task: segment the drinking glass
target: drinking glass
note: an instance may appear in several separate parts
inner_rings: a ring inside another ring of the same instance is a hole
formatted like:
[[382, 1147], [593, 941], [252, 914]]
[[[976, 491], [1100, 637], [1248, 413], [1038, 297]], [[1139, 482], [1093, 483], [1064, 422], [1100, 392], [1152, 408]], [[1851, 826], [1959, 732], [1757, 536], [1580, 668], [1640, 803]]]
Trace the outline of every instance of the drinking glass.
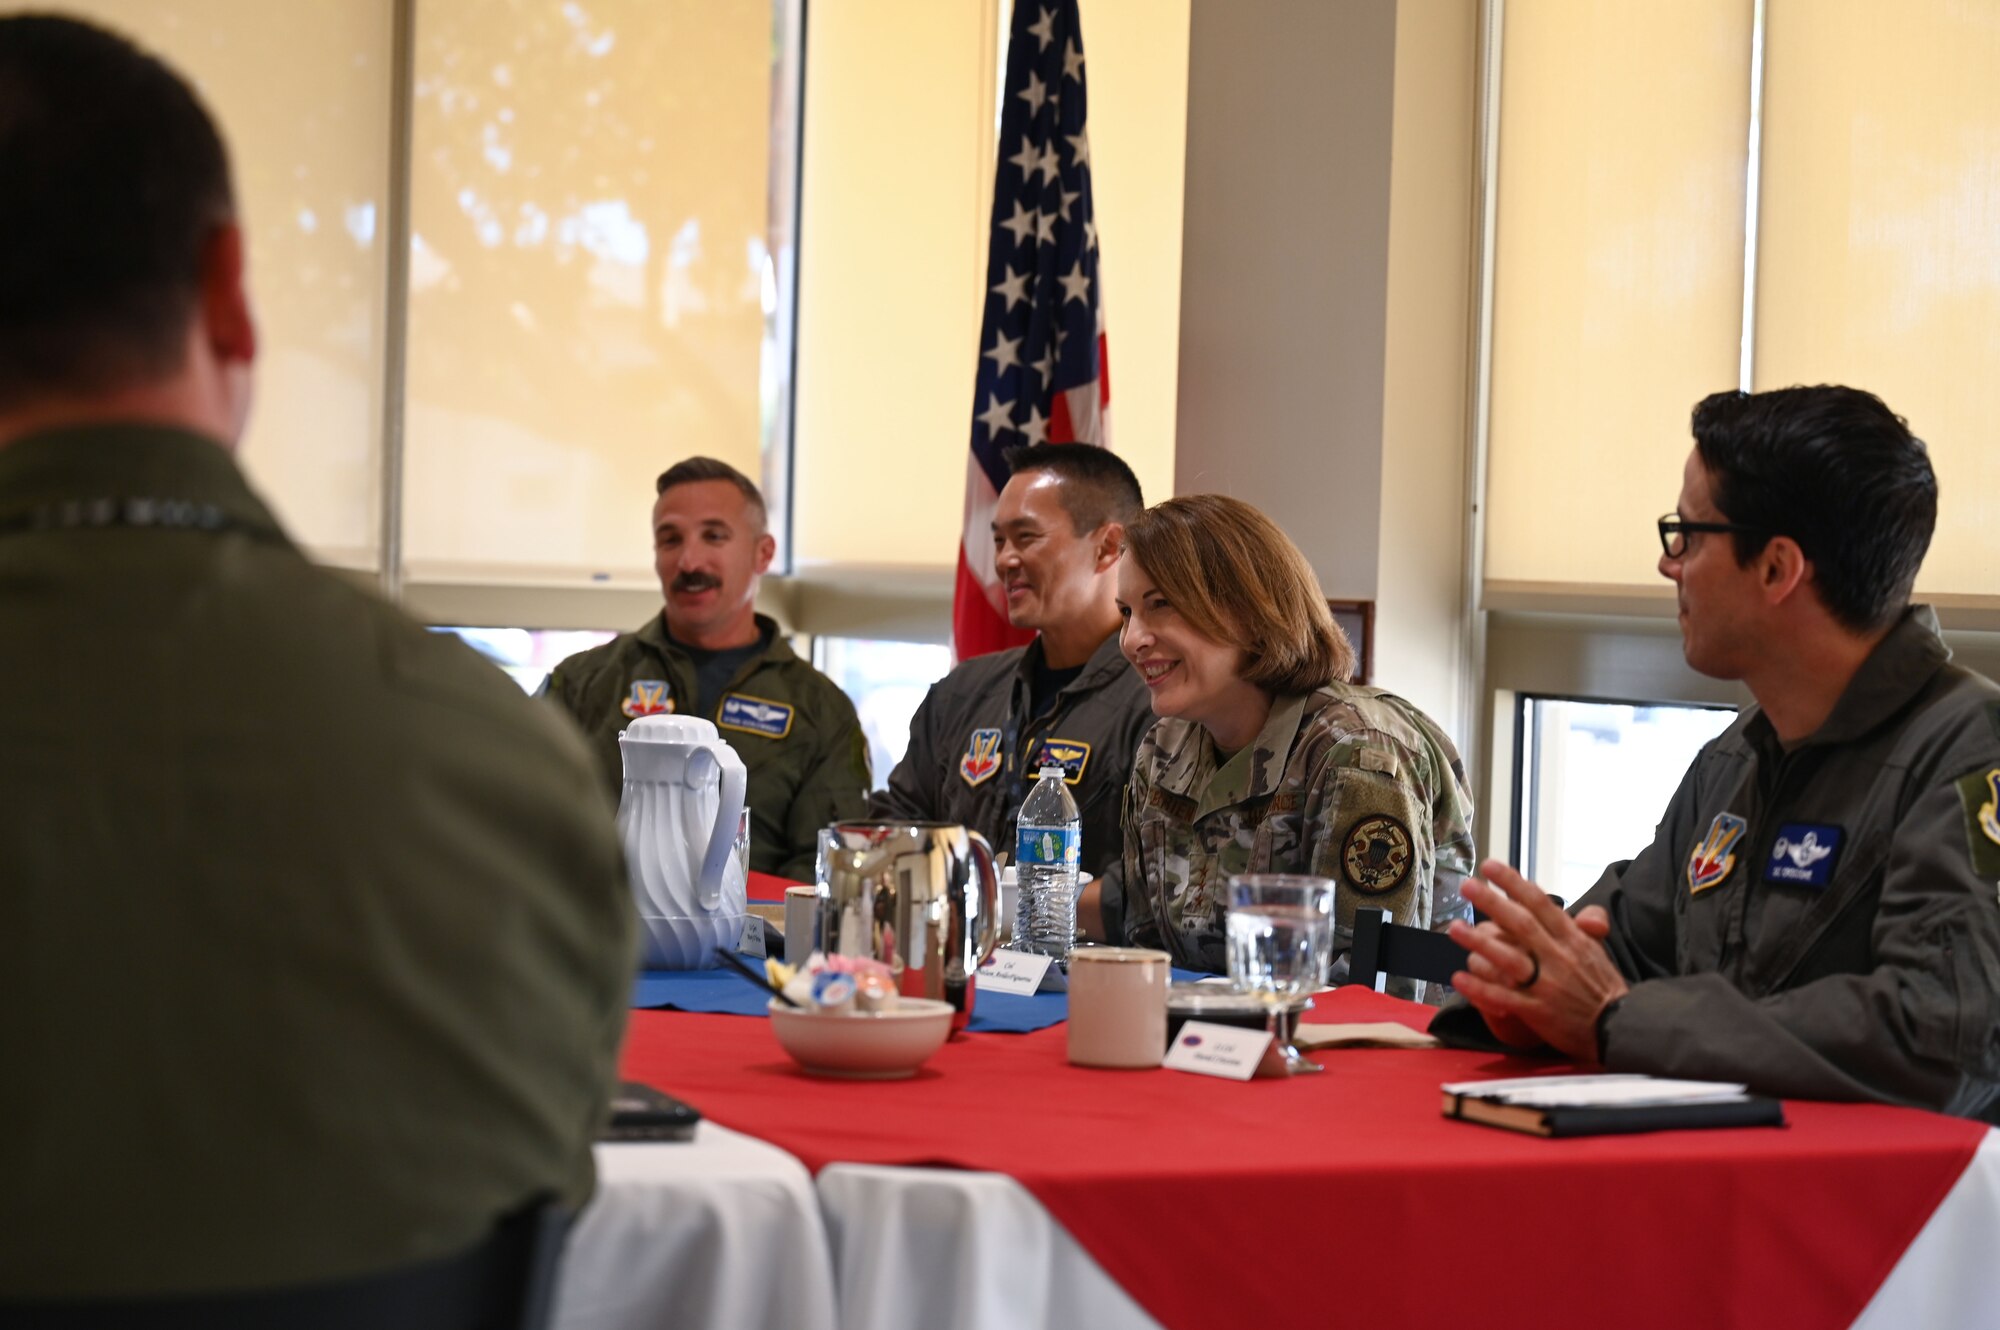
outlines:
[[1230, 877], [1226, 928], [1229, 977], [1237, 989], [1257, 994], [1266, 1004], [1266, 1023], [1287, 1075], [1320, 1072], [1323, 1067], [1302, 1057], [1290, 1041], [1285, 1023], [1286, 1015], [1302, 997], [1322, 987], [1332, 952], [1334, 885], [1328, 878], [1291, 874], [1245, 874]]

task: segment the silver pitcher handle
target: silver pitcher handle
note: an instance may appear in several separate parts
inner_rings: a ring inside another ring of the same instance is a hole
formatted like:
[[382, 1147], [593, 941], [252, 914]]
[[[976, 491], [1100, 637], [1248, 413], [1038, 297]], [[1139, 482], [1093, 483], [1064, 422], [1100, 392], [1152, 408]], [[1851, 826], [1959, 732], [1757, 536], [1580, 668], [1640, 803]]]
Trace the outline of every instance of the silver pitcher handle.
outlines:
[[989, 957], [997, 945], [999, 930], [999, 888], [994, 856], [989, 844], [979, 832], [968, 829], [967, 835], [973, 855], [975, 872], [979, 880], [979, 894], [981, 926], [976, 940], [977, 952], [975, 968]]

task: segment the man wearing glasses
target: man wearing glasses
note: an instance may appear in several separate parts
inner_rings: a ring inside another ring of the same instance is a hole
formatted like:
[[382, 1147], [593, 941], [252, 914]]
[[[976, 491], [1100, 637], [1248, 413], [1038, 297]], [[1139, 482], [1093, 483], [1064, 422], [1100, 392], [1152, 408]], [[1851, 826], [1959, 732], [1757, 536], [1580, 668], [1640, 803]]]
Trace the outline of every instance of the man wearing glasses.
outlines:
[[1661, 573], [1676, 584], [1686, 661], [1704, 674], [1743, 681], [1757, 702], [1697, 757], [1646, 850], [1606, 871], [1572, 918], [1508, 865], [1488, 860], [1463, 892], [1488, 921], [1451, 930], [1472, 954], [1453, 984], [1471, 1005], [1440, 1013], [1439, 1033], [1553, 1050], [1612, 1070], [1744, 1082], [1767, 1094], [1834, 1100], [1878, 1099], [2000, 1122], [2000, 686], [1951, 663], [1931, 610], [1908, 599], [1935, 522], [1937, 486], [1924, 447], [1877, 397], [1851, 388], [1820, 387], [1712, 395], [1698, 405], [1678, 509], [1660, 520]]

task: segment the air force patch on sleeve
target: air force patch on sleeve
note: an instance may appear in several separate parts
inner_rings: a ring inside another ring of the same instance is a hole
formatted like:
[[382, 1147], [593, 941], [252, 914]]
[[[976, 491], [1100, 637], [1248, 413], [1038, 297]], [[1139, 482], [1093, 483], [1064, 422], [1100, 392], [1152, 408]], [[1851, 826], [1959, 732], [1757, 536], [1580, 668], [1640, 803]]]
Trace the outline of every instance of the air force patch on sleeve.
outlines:
[[649, 679], [631, 681], [629, 695], [621, 701], [620, 710], [628, 718], [671, 713], [676, 709], [667, 680]]
[[966, 750], [961, 759], [960, 774], [969, 786], [978, 786], [998, 772], [1002, 764], [1001, 755], [1002, 731], [998, 728], [977, 728], [970, 733]]
[[1691, 895], [1698, 895], [1722, 883], [1730, 874], [1736, 862], [1734, 848], [1748, 828], [1744, 818], [1729, 812], [1716, 813], [1705, 837], [1691, 852], [1687, 867], [1687, 877]]
[[725, 695], [716, 722], [718, 728], [738, 730], [780, 740], [787, 736], [794, 720], [794, 708], [787, 704], [734, 693]]
[[1066, 785], [1075, 786], [1081, 781], [1091, 753], [1091, 745], [1086, 742], [1051, 737], [1043, 741], [1036, 750], [1034, 760], [1029, 768], [1029, 772], [1038, 772], [1043, 766], [1056, 766], [1062, 768]]
[[1765, 868], [1764, 881], [1772, 883], [1786, 883], [1821, 889], [1826, 887], [1838, 862], [1837, 853], [1845, 832], [1838, 826], [1810, 824], [1785, 824], [1781, 828]]

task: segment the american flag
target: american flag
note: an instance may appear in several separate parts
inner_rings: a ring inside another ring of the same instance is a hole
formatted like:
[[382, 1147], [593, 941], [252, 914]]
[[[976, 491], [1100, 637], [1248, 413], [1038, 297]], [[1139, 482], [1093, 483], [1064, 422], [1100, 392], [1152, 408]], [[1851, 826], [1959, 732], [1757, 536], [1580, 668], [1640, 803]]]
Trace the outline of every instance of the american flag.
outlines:
[[965, 496], [965, 517], [954, 604], [954, 647], [959, 660], [1026, 642], [1033, 635], [1009, 625], [994, 564], [990, 523], [1007, 476], [1004, 449], [1033, 442], [1108, 445], [1109, 389], [1086, 119], [1083, 46], [1076, 0], [1017, 0], [1012, 17], [989, 243], [987, 283]]

